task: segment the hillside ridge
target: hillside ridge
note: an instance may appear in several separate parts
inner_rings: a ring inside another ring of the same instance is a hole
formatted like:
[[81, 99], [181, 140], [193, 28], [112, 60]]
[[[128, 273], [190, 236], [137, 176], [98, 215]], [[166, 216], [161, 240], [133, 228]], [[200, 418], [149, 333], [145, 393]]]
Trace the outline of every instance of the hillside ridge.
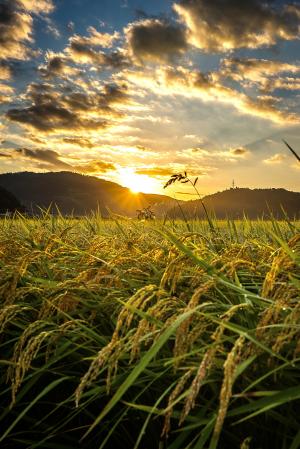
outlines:
[[[72, 214], [82, 216], [98, 210], [103, 217], [109, 216], [110, 211], [118, 214], [132, 217], [136, 215], [137, 210], [151, 205], [158, 217], [162, 217], [166, 215], [170, 218], [183, 218], [183, 214], [188, 218], [204, 218], [203, 208], [199, 199], [184, 201], [177, 201], [166, 195], [139, 193], [134, 195], [129, 189], [114, 182], [91, 176], [65, 171], [44, 173], [24, 172], [0, 174], [0, 185], [14, 195], [30, 212], [37, 213], [44, 209], [52, 206], [52, 211], [57, 213], [57, 207], [63, 215]], [[210, 213], [218, 218], [242, 218], [244, 214], [250, 218], [270, 217], [271, 213], [277, 218], [285, 217], [282, 207], [290, 218], [300, 218], [300, 193], [287, 190], [283, 188], [258, 188], [252, 189], [244, 187], [240, 188], [232, 188], [204, 196], [203, 200]]]

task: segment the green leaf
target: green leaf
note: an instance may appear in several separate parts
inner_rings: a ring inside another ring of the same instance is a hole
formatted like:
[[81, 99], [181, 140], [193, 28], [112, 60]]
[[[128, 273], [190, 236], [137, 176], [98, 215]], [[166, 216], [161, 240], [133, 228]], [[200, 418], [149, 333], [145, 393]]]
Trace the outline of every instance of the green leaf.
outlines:
[[198, 309], [202, 306], [198, 306], [198, 307], [183, 314], [167, 329], [165, 330], [159, 338], [145, 354], [142, 358], [138, 365], [131, 371], [127, 378], [119, 388], [100, 414], [95, 420], [90, 427], [88, 431], [84, 434], [83, 438], [85, 438], [94, 428], [110, 411], [120, 400], [126, 392], [134, 383], [138, 377], [145, 369], [163, 346], [180, 325], [183, 322]]
[[252, 418], [260, 414], [284, 404], [288, 402], [300, 399], [300, 385], [295, 387], [289, 388], [278, 392], [270, 396], [264, 397], [258, 400], [250, 402], [249, 404], [242, 406], [230, 411], [227, 416], [236, 416], [245, 413], [253, 411], [255, 412], [241, 419], [234, 424], [238, 424]]
[[2, 442], [8, 435], [11, 431], [33, 406], [42, 398], [61, 383], [66, 380], [70, 379], [70, 377], [68, 376], [56, 380], [54, 381], [49, 385], [44, 388], [41, 393], [36, 396], [29, 404], [25, 409], [23, 409], [14, 421], [7, 429], [4, 433], [0, 438], [0, 442]]
[[299, 430], [296, 435], [290, 447], [288, 448], [291, 449], [298, 449], [300, 446], [300, 430]]

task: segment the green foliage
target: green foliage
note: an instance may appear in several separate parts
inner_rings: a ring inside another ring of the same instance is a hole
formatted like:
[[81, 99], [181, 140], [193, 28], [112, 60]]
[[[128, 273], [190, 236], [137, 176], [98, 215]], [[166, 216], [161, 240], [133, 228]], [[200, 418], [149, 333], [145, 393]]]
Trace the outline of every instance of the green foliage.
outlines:
[[277, 449], [295, 449], [299, 448], [300, 366], [300, 302], [300, 244], [299, 223], [289, 221], [252, 221], [246, 218], [239, 221], [213, 221], [213, 233], [208, 222], [196, 220], [182, 221], [143, 221], [118, 218], [103, 221], [97, 214], [78, 220], [50, 215], [49, 210], [38, 220], [18, 218], [0, 221], [0, 352], [1, 387], [0, 434], [1, 448], [68, 448], [227, 449], [256, 449], [270, 447]]

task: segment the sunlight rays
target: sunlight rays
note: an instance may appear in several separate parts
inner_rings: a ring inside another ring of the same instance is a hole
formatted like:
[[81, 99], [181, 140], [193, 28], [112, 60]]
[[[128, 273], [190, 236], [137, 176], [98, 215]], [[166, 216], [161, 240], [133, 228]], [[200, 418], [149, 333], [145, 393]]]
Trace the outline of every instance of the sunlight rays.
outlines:
[[142, 175], [136, 174], [134, 169], [130, 168], [120, 168], [119, 171], [119, 178], [121, 185], [130, 189], [132, 193], [137, 193], [141, 192], [146, 193], [151, 193], [158, 192], [161, 186], [159, 184], [157, 180], [146, 175]]

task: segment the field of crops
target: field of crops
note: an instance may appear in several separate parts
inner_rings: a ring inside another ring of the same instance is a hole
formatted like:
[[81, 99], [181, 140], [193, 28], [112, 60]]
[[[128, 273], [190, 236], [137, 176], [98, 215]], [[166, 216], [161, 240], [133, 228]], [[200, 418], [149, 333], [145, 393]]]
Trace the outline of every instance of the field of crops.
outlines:
[[295, 449], [300, 448], [300, 246], [299, 223], [268, 221], [214, 222], [212, 227], [201, 221], [143, 221], [120, 219], [102, 220], [97, 216], [76, 220], [46, 215], [38, 219], [5, 219], [0, 221], [0, 380], [0, 448], [101, 449]]

